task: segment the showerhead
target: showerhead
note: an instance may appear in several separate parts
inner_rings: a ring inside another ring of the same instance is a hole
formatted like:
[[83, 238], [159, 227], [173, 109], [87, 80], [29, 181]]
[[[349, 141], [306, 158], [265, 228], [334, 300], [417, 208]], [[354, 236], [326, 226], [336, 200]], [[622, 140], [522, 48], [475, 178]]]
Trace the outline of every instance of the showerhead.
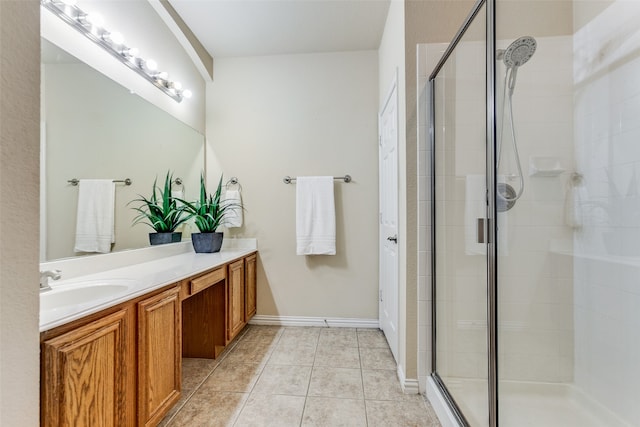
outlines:
[[524, 64], [532, 57], [536, 50], [537, 44], [536, 40], [530, 36], [523, 36], [512, 42], [503, 53], [503, 61], [508, 68], [516, 68]]

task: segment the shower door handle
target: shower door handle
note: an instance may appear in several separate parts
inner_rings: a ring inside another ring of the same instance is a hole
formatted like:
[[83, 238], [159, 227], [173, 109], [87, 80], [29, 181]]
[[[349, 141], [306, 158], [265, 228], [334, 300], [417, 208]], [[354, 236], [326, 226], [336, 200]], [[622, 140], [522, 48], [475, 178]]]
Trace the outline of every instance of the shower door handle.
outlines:
[[489, 234], [487, 228], [489, 224], [489, 223], [487, 218], [477, 218], [477, 243], [481, 243], [484, 244], [489, 242], [488, 238]]

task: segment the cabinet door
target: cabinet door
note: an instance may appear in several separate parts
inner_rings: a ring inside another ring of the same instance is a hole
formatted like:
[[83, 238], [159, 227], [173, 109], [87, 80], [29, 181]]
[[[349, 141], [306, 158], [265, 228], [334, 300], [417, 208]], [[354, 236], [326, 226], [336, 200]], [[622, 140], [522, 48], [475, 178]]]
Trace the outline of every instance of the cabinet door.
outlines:
[[132, 375], [127, 370], [127, 356], [133, 345], [127, 338], [127, 319], [128, 309], [123, 309], [59, 336], [43, 342], [42, 397], [42, 405], [41, 426], [117, 426], [130, 425], [132, 414], [126, 409], [127, 375]]
[[256, 253], [245, 258], [245, 285], [246, 295], [245, 322], [248, 322], [256, 313], [257, 306], [256, 293], [256, 262], [257, 258]]
[[245, 303], [244, 292], [245, 288], [244, 265], [244, 260], [242, 259], [229, 265], [228, 282], [228, 319], [227, 344], [241, 331], [245, 324]]
[[178, 286], [142, 301], [138, 305], [138, 381], [139, 387], [138, 404], [139, 426], [155, 426], [178, 400], [180, 396], [181, 378], [181, 340], [179, 286]]

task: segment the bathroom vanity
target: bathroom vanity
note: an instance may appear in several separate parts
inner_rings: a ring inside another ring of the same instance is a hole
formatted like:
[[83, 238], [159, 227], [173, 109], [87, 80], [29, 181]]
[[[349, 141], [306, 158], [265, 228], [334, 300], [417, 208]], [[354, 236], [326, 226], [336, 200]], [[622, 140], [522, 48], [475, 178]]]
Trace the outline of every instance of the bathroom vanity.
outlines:
[[[144, 286], [132, 289], [128, 294], [79, 313], [68, 314], [65, 320], [50, 322], [51, 328], [41, 328], [41, 426], [73, 425], [78, 426], [156, 426], [179, 399], [181, 391], [181, 357], [217, 358], [256, 312], [256, 249], [248, 249], [211, 254], [186, 253], [157, 260], [144, 266]], [[135, 276], [136, 266], [131, 266], [111, 275], [117, 277], [129, 272], [127, 277]], [[163, 283], [172, 275], [181, 277], [170, 283]], [[110, 274], [103, 274], [105, 284]]]

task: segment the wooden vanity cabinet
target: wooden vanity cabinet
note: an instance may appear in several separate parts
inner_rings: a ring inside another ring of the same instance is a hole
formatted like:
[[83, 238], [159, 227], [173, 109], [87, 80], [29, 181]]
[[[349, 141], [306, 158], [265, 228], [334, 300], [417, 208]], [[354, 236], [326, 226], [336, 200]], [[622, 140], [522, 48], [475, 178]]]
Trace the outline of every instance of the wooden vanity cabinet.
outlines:
[[180, 399], [181, 381], [181, 316], [180, 287], [176, 286], [159, 294], [144, 300], [138, 303], [138, 413], [140, 426], [154, 426], [158, 424], [169, 410]]
[[70, 426], [156, 426], [181, 396], [181, 357], [217, 358], [256, 312], [256, 254], [254, 253], [209, 271], [101, 311], [41, 333], [41, 425], [49, 427]]
[[130, 380], [135, 373], [131, 367], [131, 357], [135, 355], [135, 338], [129, 332], [132, 319], [130, 306], [42, 342], [42, 380], [41, 425], [54, 427], [63, 426], [122, 426], [135, 424], [135, 407], [127, 402]]
[[248, 256], [244, 259], [245, 265], [245, 317], [245, 324], [256, 314], [257, 307], [256, 286], [256, 276], [257, 254], [253, 254]]
[[228, 265], [228, 289], [227, 312], [228, 317], [227, 324], [227, 344], [242, 330], [246, 323], [245, 310], [245, 276], [244, 259], [240, 259]]

